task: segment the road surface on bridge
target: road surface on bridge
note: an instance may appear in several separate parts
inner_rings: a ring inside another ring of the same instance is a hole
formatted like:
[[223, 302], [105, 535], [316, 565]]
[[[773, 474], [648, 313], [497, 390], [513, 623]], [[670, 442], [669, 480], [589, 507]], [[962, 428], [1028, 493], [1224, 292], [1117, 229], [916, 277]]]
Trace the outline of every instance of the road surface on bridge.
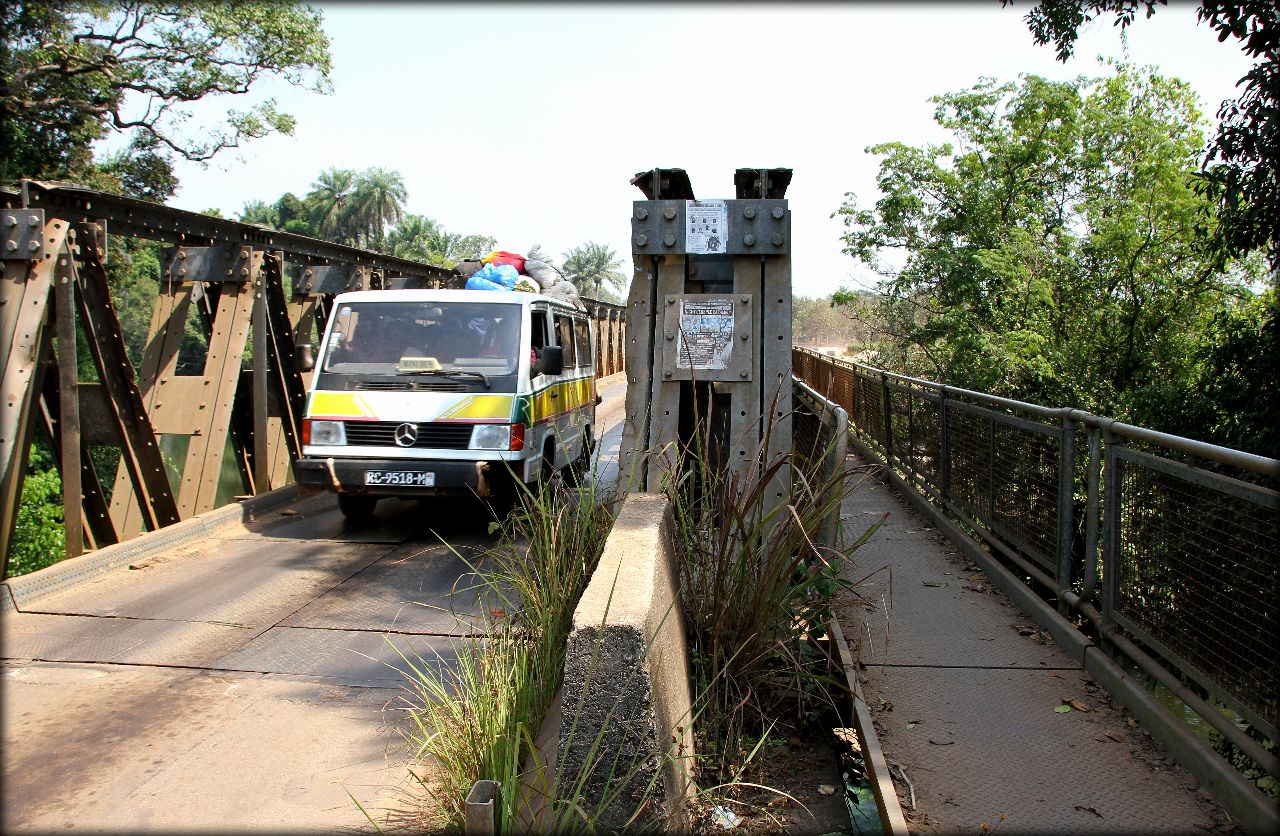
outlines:
[[[445, 664], [476, 629], [469, 621], [485, 606], [469, 588], [467, 558], [491, 543], [483, 511], [472, 503], [382, 501], [374, 524], [355, 528], [341, 517], [331, 494], [298, 500], [251, 523], [227, 526], [204, 540], [185, 543], [101, 577], [43, 597], [0, 617], [3, 659], [3, 830], [216, 831], [330, 829], [368, 824], [351, 797], [375, 811], [397, 805], [393, 788], [405, 786], [410, 758], [400, 737], [405, 693], [400, 652]], [[626, 379], [616, 375], [601, 382], [599, 479], [613, 485]]]

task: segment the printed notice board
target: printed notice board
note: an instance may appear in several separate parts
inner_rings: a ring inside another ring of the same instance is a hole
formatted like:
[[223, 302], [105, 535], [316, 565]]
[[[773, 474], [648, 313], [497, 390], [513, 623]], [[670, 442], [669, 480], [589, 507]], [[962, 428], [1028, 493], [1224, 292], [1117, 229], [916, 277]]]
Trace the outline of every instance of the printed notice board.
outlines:
[[727, 204], [725, 200], [687, 200], [686, 205], [686, 252], [692, 254], [713, 254], [727, 252], [728, 230]]
[[754, 354], [753, 324], [749, 294], [673, 294], [665, 297], [662, 339], [662, 379], [667, 380], [686, 380], [742, 382], [751, 380]]
[[733, 353], [734, 307], [732, 299], [723, 298], [698, 300], [682, 298], [680, 302], [678, 345], [676, 368], [703, 370], [720, 370], [728, 368]]

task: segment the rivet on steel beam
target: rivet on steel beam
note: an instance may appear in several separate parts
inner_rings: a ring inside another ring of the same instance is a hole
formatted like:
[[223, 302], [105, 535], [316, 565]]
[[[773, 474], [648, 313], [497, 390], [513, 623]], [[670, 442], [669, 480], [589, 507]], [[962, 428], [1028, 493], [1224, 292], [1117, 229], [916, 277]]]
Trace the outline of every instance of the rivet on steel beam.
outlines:
[[670, 233], [665, 233], [663, 240], [665, 246], [670, 247], [674, 246], [675, 242], [675, 238], [674, 234]]
[[179, 276], [185, 276], [186, 272], [186, 270], [184, 266], [183, 268], [179, 268], [178, 272]]
[[183, 250], [179, 250], [176, 256], [180, 259], [186, 259], [187, 253]]
[[665, 338], [669, 341], [674, 340], [674, 332], [668, 331], [665, 334]]
[[777, 206], [772, 209], [772, 214], [771, 212], [773, 218], [779, 220], [784, 219], [785, 211], [781, 206]]
[[748, 373], [745, 369], [739, 372], [739, 374], [740, 378], [745, 379], [748, 377]]
[[746, 341], [749, 339], [749, 335], [747, 333], [743, 333], [739, 336], [742, 341]]
[[641, 220], [645, 220], [648, 216], [648, 212], [647, 208], [643, 207], [638, 207], [636, 214], [637, 219]]
[[5, 217], [5, 222], [6, 226], [12, 227], [17, 225], [17, 220], [13, 215], [9, 215]]
[[648, 242], [647, 235], [641, 234], [636, 236], [635, 241], [636, 245], [640, 247], [646, 246]]
[[751, 299], [750, 295], [744, 295], [740, 298], [743, 304], [750, 304]]
[[744, 236], [743, 241], [745, 246], [749, 247], [754, 246], [755, 242], [755, 236], [749, 233]]
[[11, 240], [6, 242], [6, 248], [10, 251], [16, 251], [18, 248], [17, 242]]
[[754, 206], [748, 206], [743, 209], [743, 214], [746, 219], [754, 219], [756, 215], [756, 211]]
[[771, 239], [773, 246], [780, 246], [784, 243], [784, 239], [781, 233], [774, 233]]
[[676, 213], [674, 207], [669, 206], [664, 208], [663, 212], [663, 216], [669, 221], [674, 219]]
[[664, 377], [668, 378], [672, 377], [673, 373], [671, 369], [664, 369], [663, 373]]
[[39, 219], [37, 215], [32, 215], [28, 217], [28, 226], [35, 227], [39, 225]]
[[675, 303], [675, 297], [669, 294], [666, 298], [666, 304], [671, 305]]

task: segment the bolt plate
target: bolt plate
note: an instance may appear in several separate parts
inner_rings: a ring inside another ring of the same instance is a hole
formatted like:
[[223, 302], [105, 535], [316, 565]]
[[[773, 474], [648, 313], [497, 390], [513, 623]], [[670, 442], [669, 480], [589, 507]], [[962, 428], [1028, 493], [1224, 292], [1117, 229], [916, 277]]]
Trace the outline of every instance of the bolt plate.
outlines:
[[[732, 255], [782, 255], [790, 252], [791, 217], [785, 199], [738, 199], [726, 201], [728, 232], [724, 253]], [[634, 202], [632, 217], [632, 249], [636, 255], [676, 255], [688, 253], [686, 238], [686, 220], [687, 200], [647, 200]]]
[[44, 238], [45, 218], [44, 209], [0, 209], [0, 231], [3, 239], [0, 243], [0, 257], [4, 260], [18, 260], [35, 261], [45, 258]]

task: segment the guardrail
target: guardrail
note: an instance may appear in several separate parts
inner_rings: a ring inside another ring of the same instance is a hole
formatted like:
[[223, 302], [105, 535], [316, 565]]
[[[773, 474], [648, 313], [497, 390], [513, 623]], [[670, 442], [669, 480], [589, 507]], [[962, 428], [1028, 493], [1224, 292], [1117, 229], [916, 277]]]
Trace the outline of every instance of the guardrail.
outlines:
[[794, 374], [817, 393], [848, 410], [853, 430], [915, 490], [978, 537], [1038, 587], [1065, 614], [1075, 614], [1091, 624], [1109, 653], [1123, 656], [1169, 690], [1262, 769], [1277, 777], [1277, 758], [1218, 708], [1225, 707], [1271, 741], [1275, 741], [1280, 701], [1276, 638], [1280, 631], [1280, 495], [1280, 461], [1140, 428], [1071, 408], [1051, 408], [964, 390], [795, 348]]

